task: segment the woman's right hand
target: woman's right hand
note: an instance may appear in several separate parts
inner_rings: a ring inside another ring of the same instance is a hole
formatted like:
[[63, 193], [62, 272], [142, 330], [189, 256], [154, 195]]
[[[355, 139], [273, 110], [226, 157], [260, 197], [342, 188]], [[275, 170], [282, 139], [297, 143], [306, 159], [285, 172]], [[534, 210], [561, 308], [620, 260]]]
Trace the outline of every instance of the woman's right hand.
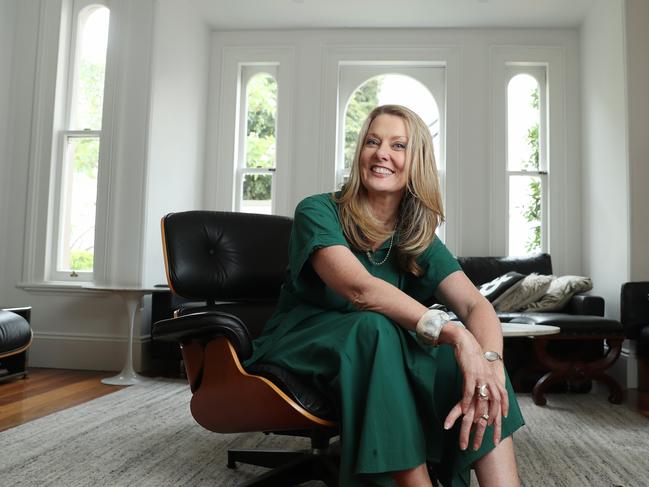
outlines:
[[[463, 416], [460, 432], [460, 448], [464, 450], [468, 447], [470, 432], [475, 430], [473, 446], [476, 450], [480, 447], [487, 425], [494, 424], [494, 445], [498, 444], [501, 437], [501, 420], [503, 412], [507, 413], [508, 399], [507, 392], [496, 373], [494, 369], [484, 357], [482, 348], [473, 335], [467, 329], [458, 329], [453, 335], [450, 342], [454, 347], [455, 356], [464, 379], [463, 394], [462, 399], [453, 407], [445, 420], [444, 427], [449, 430], [461, 416]], [[478, 391], [481, 385], [486, 385], [488, 398], [481, 397]]]

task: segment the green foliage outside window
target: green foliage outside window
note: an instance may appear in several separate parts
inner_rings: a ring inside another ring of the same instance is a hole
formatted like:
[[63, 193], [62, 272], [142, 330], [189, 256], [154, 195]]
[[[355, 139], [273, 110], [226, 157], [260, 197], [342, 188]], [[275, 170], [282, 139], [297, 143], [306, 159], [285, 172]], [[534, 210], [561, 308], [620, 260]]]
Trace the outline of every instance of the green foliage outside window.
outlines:
[[[276, 124], [277, 102], [277, 83], [270, 75], [261, 74], [253, 77], [249, 82], [247, 92], [247, 101], [248, 105], [247, 116], [246, 151], [246, 168], [274, 168], [276, 163]], [[271, 194], [272, 176], [265, 174], [246, 175], [243, 186], [243, 200], [271, 200]]]
[[[541, 186], [540, 179], [535, 178], [530, 180], [529, 188], [530, 190], [530, 203], [525, 209], [523, 215], [528, 222], [540, 222], [541, 218]], [[523, 161], [523, 170], [539, 171], [539, 124], [535, 123], [528, 131], [527, 138], [527, 142], [530, 147], [531, 151], [530, 157], [527, 161]], [[532, 233], [528, 238], [525, 247], [528, 252], [533, 252], [541, 250], [541, 225], [539, 223], [532, 228]], [[531, 104], [534, 109], [539, 109], [539, 90], [537, 87], [531, 94]]]
[[353, 160], [357, 140], [361, 127], [367, 116], [378, 104], [378, 94], [380, 91], [383, 80], [382, 75], [369, 80], [354, 92], [353, 96], [349, 103], [345, 117], [345, 168], [350, 168]]
[[79, 64], [79, 86], [77, 92], [79, 96], [77, 111], [77, 115], [79, 119], [76, 123], [78, 129], [82, 129], [101, 130], [105, 66], [102, 64], [90, 62], [86, 60], [81, 60]]
[[94, 257], [93, 252], [80, 250], [72, 250], [70, 253], [70, 266], [71, 270], [80, 271], [93, 271], [93, 261]]

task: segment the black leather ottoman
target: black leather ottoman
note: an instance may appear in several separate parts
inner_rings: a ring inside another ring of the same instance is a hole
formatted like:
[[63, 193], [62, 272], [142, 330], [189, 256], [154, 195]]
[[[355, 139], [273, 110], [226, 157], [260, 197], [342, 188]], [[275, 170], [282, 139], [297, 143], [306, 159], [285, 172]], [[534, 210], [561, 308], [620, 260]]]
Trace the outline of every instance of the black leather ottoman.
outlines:
[[0, 381], [19, 376], [25, 377], [27, 373], [26, 369], [27, 365], [27, 351], [31, 344], [32, 340], [32, 331], [28, 321], [29, 315], [29, 308], [23, 308], [15, 310], [20, 314], [0, 308]]

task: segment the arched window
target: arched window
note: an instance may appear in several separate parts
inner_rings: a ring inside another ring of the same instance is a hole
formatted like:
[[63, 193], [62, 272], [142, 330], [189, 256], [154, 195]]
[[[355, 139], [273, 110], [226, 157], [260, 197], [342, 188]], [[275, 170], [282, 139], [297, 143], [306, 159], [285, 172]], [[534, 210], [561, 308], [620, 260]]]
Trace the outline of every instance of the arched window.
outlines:
[[241, 86], [246, 88], [241, 99], [240, 114], [245, 115], [240, 117], [239, 144], [238, 143], [235, 201], [235, 210], [243, 212], [269, 214], [274, 213], [274, 177], [276, 169], [277, 99], [278, 87], [276, 79], [277, 67], [270, 65], [264, 66], [243, 66], [241, 74]]
[[434, 67], [378, 66], [342, 66], [339, 90], [340, 101], [338, 131], [338, 143], [336, 167], [336, 183], [339, 188], [348, 177], [359, 132], [363, 122], [372, 109], [379, 105], [390, 104], [398, 104], [408, 107], [420, 116], [428, 126], [432, 136], [436, 161], [440, 176], [442, 189], [444, 188], [445, 174], [444, 131], [445, 127], [444, 110], [444, 99], [445, 76], [444, 68]]
[[110, 11], [106, 6], [87, 2], [75, 2], [76, 13], [72, 23], [70, 49], [68, 53], [68, 71], [62, 127], [58, 141], [60, 156], [55, 159], [56, 184], [54, 189], [55, 215], [53, 222], [53, 264], [50, 277], [55, 280], [91, 280], [94, 264], [95, 229], [99, 157], [102, 135], [102, 122], [107, 49]]
[[523, 255], [547, 250], [546, 192], [547, 166], [545, 143], [545, 72], [541, 68], [511, 67], [507, 89], [507, 185], [508, 207], [508, 255]]

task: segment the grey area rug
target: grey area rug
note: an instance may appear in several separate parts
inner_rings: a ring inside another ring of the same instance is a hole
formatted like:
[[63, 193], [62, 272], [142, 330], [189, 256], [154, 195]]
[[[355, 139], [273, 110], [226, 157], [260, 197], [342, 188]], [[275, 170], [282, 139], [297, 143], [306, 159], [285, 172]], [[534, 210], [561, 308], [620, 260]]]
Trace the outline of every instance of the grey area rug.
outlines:
[[[186, 385], [177, 381], [154, 380], [142, 385], [134, 386], [0, 433], [0, 486], [234, 486], [263, 472], [262, 468], [243, 465], [232, 471], [225, 467], [227, 449], [232, 447], [303, 448], [308, 445], [305, 439], [256, 433], [248, 434], [222, 435], [206, 431], [194, 422], [189, 411], [190, 391]], [[527, 425], [515, 435], [519, 472], [525, 486], [562, 487], [649, 487], [649, 420], [623, 406], [612, 406], [599, 395], [548, 395], [548, 407], [536, 407], [528, 395], [520, 395], [519, 399]], [[313, 481], [310, 486], [322, 485]]]

